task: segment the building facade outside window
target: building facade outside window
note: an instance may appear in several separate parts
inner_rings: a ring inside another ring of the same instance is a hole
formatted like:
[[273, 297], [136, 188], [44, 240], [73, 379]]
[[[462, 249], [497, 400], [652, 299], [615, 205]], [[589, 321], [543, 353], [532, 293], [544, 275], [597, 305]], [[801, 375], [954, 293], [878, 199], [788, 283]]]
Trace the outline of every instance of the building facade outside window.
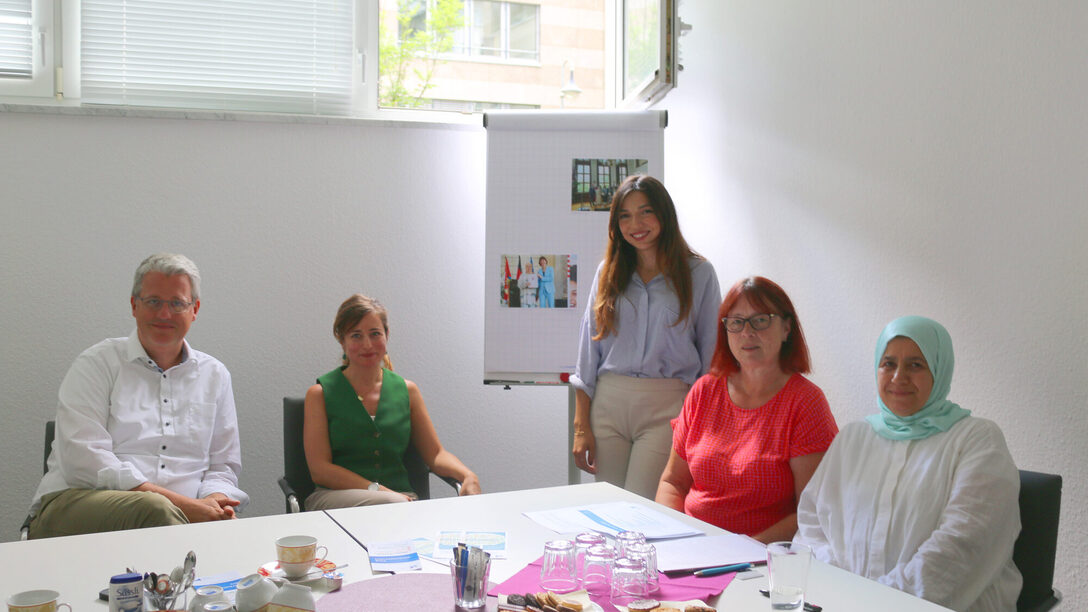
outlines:
[[[656, 30], [666, 41], [676, 0], [293, 0], [272, 11], [265, 0], [196, 0], [186, 4], [107, 0], [0, 0], [0, 101], [14, 103], [136, 106], [179, 109], [205, 109], [369, 117], [386, 108], [440, 109], [473, 112], [490, 109], [606, 109], [627, 106], [622, 93], [633, 78], [631, 60], [640, 67], [634, 73], [675, 74], [675, 70], [649, 70], [639, 58], [625, 59], [624, 36], [629, 33], [648, 43]], [[653, 102], [644, 89], [627, 89], [637, 97], [636, 108]], [[627, 20], [626, 11], [641, 11], [648, 3], [660, 5], [656, 13], [647, 10]], [[644, 13], [666, 17], [647, 22]], [[656, 48], [666, 50], [676, 46], [663, 43]]]

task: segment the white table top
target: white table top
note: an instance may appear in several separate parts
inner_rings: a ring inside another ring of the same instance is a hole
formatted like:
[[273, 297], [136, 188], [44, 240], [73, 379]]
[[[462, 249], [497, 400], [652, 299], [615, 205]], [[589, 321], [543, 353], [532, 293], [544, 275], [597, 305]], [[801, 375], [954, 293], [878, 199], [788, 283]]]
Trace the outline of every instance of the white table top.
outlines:
[[14, 593], [34, 589], [52, 589], [61, 593], [60, 601], [70, 603], [75, 611], [108, 609], [106, 603], [97, 600], [99, 591], [107, 587], [111, 576], [124, 573], [126, 566], [142, 571], [167, 572], [181, 564], [189, 549], [195, 552], [198, 577], [235, 571], [244, 576], [256, 572], [260, 566], [276, 559], [274, 539], [286, 535], [306, 534], [318, 538], [319, 543], [328, 547], [328, 559], [339, 564], [350, 564], [342, 570], [346, 583], [370, 577], [369, 560], [364, 550], [323, 512], [292, 514], [168, 527], [164, 527], [5, 543], [0, 544], [0, 606]]
[[[594, 483], [521, 491], [328, 511], [329, 515], [361, 542], [433, 537], [440, 529], [471, 529], [504, 530], [508, 532], [508, 559], [492, 561], [491, 582], [502, 582], [542, 554], [544, 541], [557, 538], [557, 534], [524, 516], [522, 512], [614, 501], [630, 501], [651, 505], [658, 510], [713, 535], [726, 533], [719, 528], [652, 502], [607, 483]], [[942, 607], [820, 562], [812, 561], [806, 599], [823, 607], [826, 612], [918, 612], [948, 610]], [[708, 602], [721, 610], [767, 612], [770, 602], [757, 591], [767, 587], [766, 577], [746, 581], [734, 580], [716, 601]], [[424, 571], [442, 572], [446, 570], [437, 564], [424, 562]]]
[[[435, 536], [440, 529], [505, 530], [508, 534], [508, 558], [492, 562], [491, 581], [502, 582], [542, 554], [544, 541], [557, 538], [557, 534], [525, 517], [522, 512], [614, 501], [631, 501], [646, 504], [712, 535], [724, 532], [718, 528], [651, 502], [605, 482], [396, 504], [257, 518], [0, 544], [0, 601], [19, 591], [40, 588], [56, 589], [75, 610], [106, 610], [105, 603], [96, 600], [99, 591], [107, 587], [109, 578], [129, 567], [144, 571], [168, 571], [180, 563], [189, 549], [196, 552], [198, 577], [233, 571], [246, 575], [275, 558], [274, 540], [282, 535], [304, 534], [314, 536], [329, 549], [328, 559], [349, 566], [343, 569], [345, 584], [373, 577], [366, 552], [351, 536], [364, 543]], [[938, 612], [944, 608], [814, 560], [810, 573], [807, 598], [830, 612]], [[746, 581], [734, 580], [717, 600], [708, 602], [722, 610], [768, 612], [770, 603], [757, 590], [766, 587], [766, 577]], [[438, 573], [449, 571], [435, 563], [423, 561], [424, 571]]]

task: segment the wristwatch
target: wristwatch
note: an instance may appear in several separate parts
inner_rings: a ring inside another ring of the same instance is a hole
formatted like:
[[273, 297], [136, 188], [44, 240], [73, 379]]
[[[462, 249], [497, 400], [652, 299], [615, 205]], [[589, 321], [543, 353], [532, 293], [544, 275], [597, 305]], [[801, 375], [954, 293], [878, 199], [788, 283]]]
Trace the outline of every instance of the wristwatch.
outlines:
[[370, 491], [376, 491], [380, 490], [380, 485], [377, 481], [373, 481], [368, 487], [369, 492]]

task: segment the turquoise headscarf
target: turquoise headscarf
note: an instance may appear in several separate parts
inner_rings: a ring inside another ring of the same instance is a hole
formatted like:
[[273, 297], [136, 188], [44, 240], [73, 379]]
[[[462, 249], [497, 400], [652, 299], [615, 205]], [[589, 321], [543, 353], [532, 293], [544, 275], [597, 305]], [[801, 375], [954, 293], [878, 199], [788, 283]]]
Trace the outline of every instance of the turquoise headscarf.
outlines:
[[957, 422], [969, 415], [969, 411], [946, 399], [950, 389], [954, 363], [954, 356], [950, 334], [942, 325], [928, 318], [917, 316], [906, 316], [894, 320], [886, 326], [877, 341], [875, 359], [875, 365], [878, 370], [888, 343], [896, 337], [905, 337], [914, 341], [921, 351], [934, 378], [933, 388], [927, 401], [921, 410], [909, 417], [901, 417], [892, 412], [878, 396], [878, 402], [881, 412], [866, 418], [878, 435], [893, 440], [907, 440], [922, 439], [948, 430]]

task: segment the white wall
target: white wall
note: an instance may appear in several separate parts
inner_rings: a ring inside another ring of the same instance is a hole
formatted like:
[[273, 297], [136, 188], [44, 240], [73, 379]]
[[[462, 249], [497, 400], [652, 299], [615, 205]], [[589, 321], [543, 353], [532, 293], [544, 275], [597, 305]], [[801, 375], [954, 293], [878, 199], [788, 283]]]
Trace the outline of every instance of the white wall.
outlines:
[[[815, 2], [685, 0], [682, 15], [696, 27], [684, 41], [681, 87], [668, 96], [666, 172], [688, 238], [717, 266], [724, 286], [752, 272], [771, 276], [789, 290], [799, 308], [815, 361], [815, 381], [823, 386], [841, 423], [874, 411], [871, 352], [882, 324], [901, 313], [926, 314], [947, 324], [956, 342], [959, 363], [952, 399], [1000, 424], [1021, 467], [1063, 474], [1065, 486], [1057, 582], [1073, 611], [1088, 606], [1079, 578], [1088, 568], [1085, 540], [1087, 406], [1083, 378], [1088, 366], [1088, 249], [1082, 243], [1088, 223], [1088, 117], [1085, 113], [1088, 5], [1072, 2], [831, 0]], [[76, 353], [103, 337], [129, 333], [128, 293], [135, 264], [154, 249], [178, 250], [193, 257], [205, 274], [203, 307], [190, 335], [193, 345], [222, 359], [233, 372], [243, 438], [244, 486], [253, 496], [252, 514], [280, 512], [280, 396], [302, 392], [339, 355], [330, 330], [335, 307], [358, 289], [383, 299], [392, 312], [391, 350], [399, 370], [420, 384], [445, 443], [477, 470], [487, 491], [565, 483], [565, 390], [482, 387], [484, 138], [483, 131], [0, 114], [0, 384], [5, 425], [0, 435], [1, 539], [13, 539], [39, 477], [41, 424], [54, 413], [57, 385]]]
[[[0, 113], [0, 287], [0, 389], [4, 389], [0, 475], [6, 494], [0, 498], [0, 540], [14, 539], [39, 479], [43, 423], [55, 414], [57, 387], [76, 354], [104, 337], [127, 335], [134, 326], [128, 302], [134, 268], [149, 252], [168, 250], [189, 254], [203, 271], [202, 307], [189, 335], [192, 345], [221, 359], [232, 372], [243, 446], [242, 487], [252, 495], [251, 516], [283, 511], [276, 480], [282, 472], [281, 397], [302, 394], [315, 378], [339, 364], [340, 351], [330, 331], [337, 306], [352, 292], [363, 291], [382, 300], [391, 312], [390, 352], [398, 371], [419, 384], [444, 443], [477, 471], [486, 492], [566, 484], [566, 389], [503, 389], [483, 386], [484, 130], [360, 127]], [[437, 482], [433, 492], [444, 495], [453, 491]]]
[[680, 14], [695, 27], [683, 41], [680, 87], [666, 98], [670, 124], [666, 132], [666, 181], [679, 206], [686, 237], [715, 263], [724, 289], [744, 275], [762, 274], [781, 282], [796, 302], [814, 358], [814, 380], [823, 387], [840, 424], [876, 411], [872, 351], [882, 325], [900, 314], [924, 314], [945, 323], [956, 345], [957, 367], [951, 399], [1002, 426], [1013, 455], [1022, 468], [1063, 474], [1064, 490], [1056, 585], [1067, 594], [1066, 609], [1088, 608], [1082, 577], [1088, 569], [1086, 542], [1088, 399], [1083, 380], [1088, 372], [1088, 247], [1084, 246], [1088, 220], [1088, 63], [1088, 3], [1068, 2], [840, 0], [812, 2], [685, 0]]

